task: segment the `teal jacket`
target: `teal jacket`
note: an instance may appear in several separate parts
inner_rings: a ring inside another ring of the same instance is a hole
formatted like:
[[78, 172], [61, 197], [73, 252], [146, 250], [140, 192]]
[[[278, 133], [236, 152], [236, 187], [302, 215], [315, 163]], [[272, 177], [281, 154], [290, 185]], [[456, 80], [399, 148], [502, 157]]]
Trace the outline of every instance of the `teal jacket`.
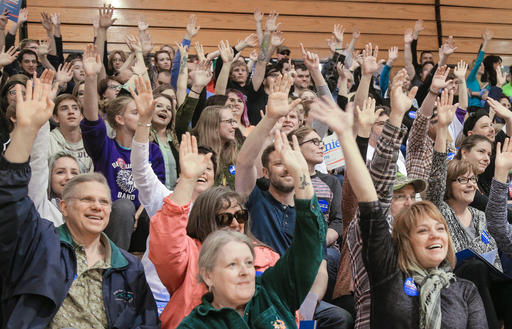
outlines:
[[213, 296], [208, 293], [203, 296], [202, 301], [180, 324], [177, 328], [238, 328], [260, 328], [264, 329], [287, 328], [297, 328], [294, 313], [300, 306], [311, 288], [323, 257], [323, 247], [325, 243], [326, 226], [317, 200], [315, 196], [310, 200], [295, 200], [296, 218], [294, 237], [291, 245], [275, 266], [268, 269], [260, 276], [256, 278], [256, 287], [254, 296], [246, 305], [243, 317], [235, 310], [230, 308], [215, 309], [211, 304]]

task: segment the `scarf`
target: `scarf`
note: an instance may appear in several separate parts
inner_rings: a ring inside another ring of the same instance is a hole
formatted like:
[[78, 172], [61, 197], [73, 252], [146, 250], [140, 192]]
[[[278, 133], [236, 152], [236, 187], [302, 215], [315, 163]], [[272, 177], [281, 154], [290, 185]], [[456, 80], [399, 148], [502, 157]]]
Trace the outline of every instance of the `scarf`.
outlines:
[[440, 329], [442, 316], [441, 311], [441, 299], [440, 297], [442, 288], [448, 287], [450, 283], [455, 281], [456, 279], [447, 261], [443, 261], [438, 268], [428, 270], [418, 267], [413, 270], [413, 280], [419, 285], [420, 293], [420, 329]]

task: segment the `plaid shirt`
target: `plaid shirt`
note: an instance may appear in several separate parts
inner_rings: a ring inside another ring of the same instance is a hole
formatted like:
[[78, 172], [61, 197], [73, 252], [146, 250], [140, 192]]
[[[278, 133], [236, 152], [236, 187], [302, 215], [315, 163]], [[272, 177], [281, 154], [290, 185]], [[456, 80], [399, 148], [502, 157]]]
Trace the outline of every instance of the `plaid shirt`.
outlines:
[[406, 163], [407, 174], [408, 178], [421, 178], [427, 181], [429, 175], [432, 162], [434, 141], [428, 136], [428, 131], [430, 120], [428, 116], [423, 115], [421, 111], [417, 111], [416, 117], [411, 128], [407, 142]]
[[[393, 219], [389, 213], [393, 195], [393, 186], [395, 181], [398, 156], [401, 142], [407, 131], [405, 127], [399, 128], [392, 125], [387, 121], [379, 138], [369, 170], [381, 204], [387, 216], [387, 219], [390, 225]], [[355, 329], [370, 328], [371, 299], [369, 278], [363, 261], [362, 252], [362, 240], [359, 225], [359, 220], [355, 219], [350, 225], [347, 236], [347, 243], [350, 255], [351, 263], [352, 275], [354, 282], [354, 292], [357, 310]]]

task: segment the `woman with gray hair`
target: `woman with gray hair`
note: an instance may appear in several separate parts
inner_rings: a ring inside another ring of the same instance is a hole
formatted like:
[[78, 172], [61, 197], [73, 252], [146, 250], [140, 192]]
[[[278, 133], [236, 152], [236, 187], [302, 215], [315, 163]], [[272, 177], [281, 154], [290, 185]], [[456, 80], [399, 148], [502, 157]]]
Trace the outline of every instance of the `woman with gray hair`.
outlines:
[[296, 223], [294, 239], [290, 247], [279, 261], [260, 276], [256, 276], [254, 262], [255, 258], [251, 240], [239, 232], [216, 231], [209, 235], [202, 246], [199, 257], [199, 279], [207, 285], [209, 291], [202, 298], [202, 303], [198, 306], [180, 323], [179, 328], [296, 328], [294, 314], [305, 298], [316, 276], [322, 257], [325, 240], [325, 224], [312, 185], [307, 164], [300, 151], [297, 138], [293, 138], [293, 151], [288, 143], [286, 135], [276, 131], [275, 146], [288, 173], [293, 177], [295, 188]]

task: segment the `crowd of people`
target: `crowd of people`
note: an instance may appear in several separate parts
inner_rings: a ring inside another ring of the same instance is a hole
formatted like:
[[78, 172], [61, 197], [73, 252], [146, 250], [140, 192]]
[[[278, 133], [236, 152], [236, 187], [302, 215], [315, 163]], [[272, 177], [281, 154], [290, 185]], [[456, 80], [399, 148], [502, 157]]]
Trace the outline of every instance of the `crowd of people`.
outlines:
[[[126, 35], [127, 51], [108, 51], [108, 29], [115, 23], [113, 6], [102, 7], [93, 25], [95, 38], [83, 53], [71, 52], [64, 56], [59, 14], [42, 13], [41, 22], [48, 35], [46, 42], [26, 39], [15, 45], [17, 28], [27, 20], [27, 9], [21, 9], [18, 20], [5, 32], [9, 13], [0, 15], [0, 50], [0, 140], [3, 146], [0, 165], [0, 318], [1, 328], [295, 328], [312, 319], [318, 329], [365, 328], [512, 328], [512, 219], [510, 174], [512, 170], [512, 85], [499, 56], [485, 53], [493, 32], [485, 29], [473, 63], [457, 62], [455, 39], [449, 37], [437, 51], [417, 50], [423, 23], [420, 19], [404, 33], [404, 68], [391, 73], [398, 54], [398, 46], [389, 48], [387, 59], [381, 58], [376, 44], [358, 45], [359, 31], [346, 44], [343, 25], [335, 25], [328, 46], [332, 54], [325, 60], [300, 45], [301, 54], [293, 54], [285, 44], [277, 13], [254, 12], [255, 32], [233, 46], [221, 40], [217, 51], [205, 53], [201, 44], [191, 42], [200, 31], [195, 15], [190, 16], [181, 44], [154, 47], [148, 24], [141, 18], [138, 23], [139, 35]], [[326, 167], [324, 140], [334, 134], [344, 154], [344, 166]], [[240, 55], [245, 48], [254, 48], [247, 59]]]

